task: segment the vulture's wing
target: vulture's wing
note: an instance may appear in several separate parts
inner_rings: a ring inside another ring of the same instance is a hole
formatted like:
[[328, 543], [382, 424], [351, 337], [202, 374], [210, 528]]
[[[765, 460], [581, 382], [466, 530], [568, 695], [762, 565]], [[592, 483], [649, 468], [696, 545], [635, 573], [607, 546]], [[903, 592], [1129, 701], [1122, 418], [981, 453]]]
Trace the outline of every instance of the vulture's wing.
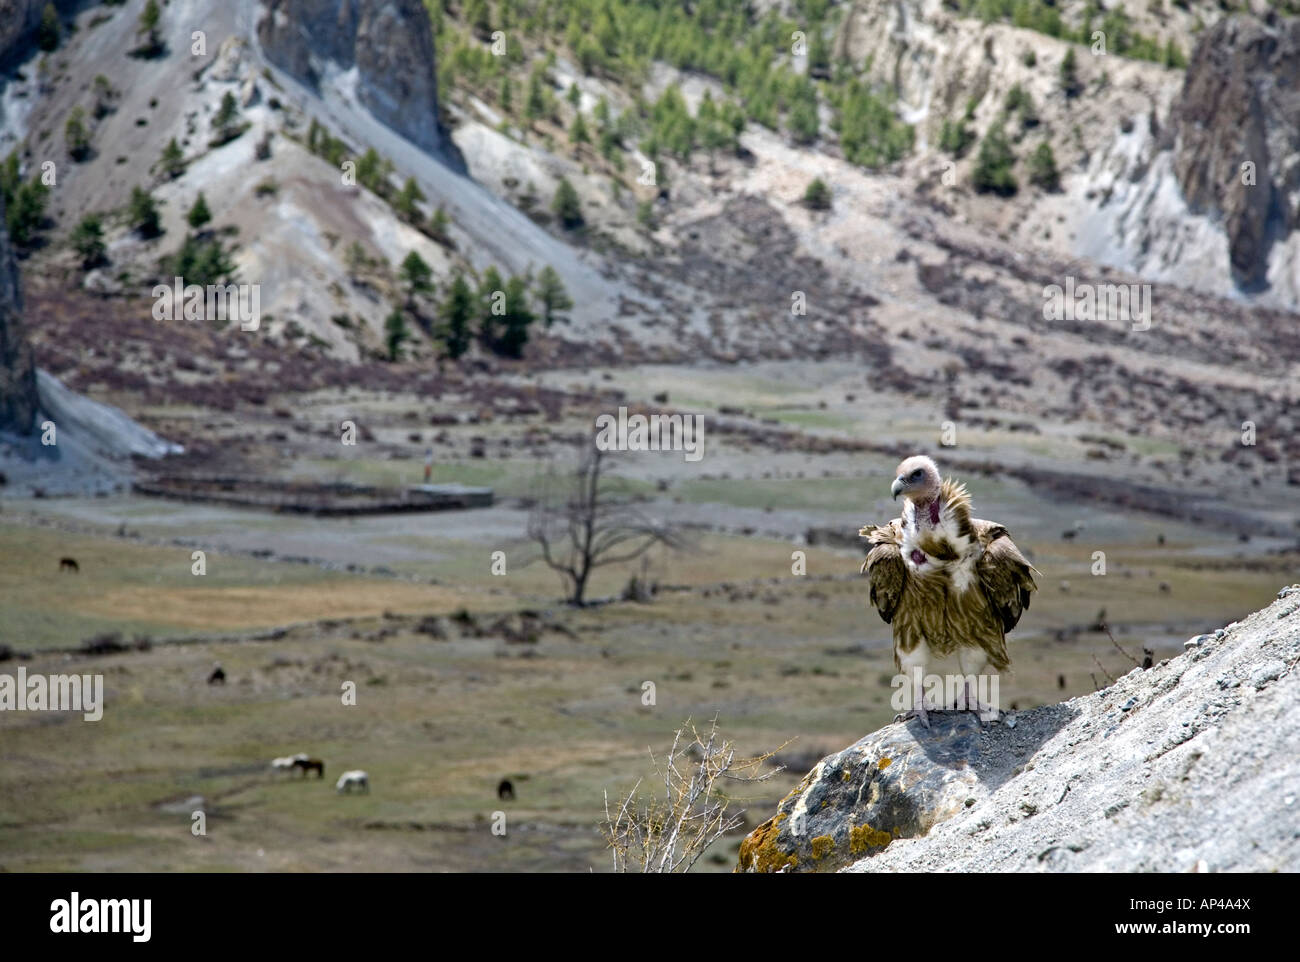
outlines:
[[902, 598], [905, 584], [908, 575], [901, 551], [902, 541], [901, 522], [896, 519], [885, 526], [868, 525], [859, 530], [860, 536], [867, 538], [870, 548], [860, 570], [868, 576], [870, 588], [870, 600], [886, 624], [891, 622]]
[[977, 564], [977, 574], [986, 594], [1005, 631], [1009, 632], [1016, 626], [1024, 610], [1029, 609], [1031, 593], [1037, 589], [1031, 573], [1032, 567], [1022, 555], [1001, 524], [975, 519], [973, 524], [984, 551]]

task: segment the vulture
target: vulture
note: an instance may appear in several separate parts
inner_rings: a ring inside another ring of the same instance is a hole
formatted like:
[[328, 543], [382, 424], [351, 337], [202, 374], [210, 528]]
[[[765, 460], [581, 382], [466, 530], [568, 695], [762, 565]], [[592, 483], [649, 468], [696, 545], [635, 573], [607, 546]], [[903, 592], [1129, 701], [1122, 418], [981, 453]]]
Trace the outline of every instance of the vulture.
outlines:
[[966, 678], [966, 706], [980, 713], [997, 707], [980, 705], [968, 681], [991, 668], [1000, 671], [1010, 666], [1005, 635], [1015, 627], [1036, 589], [1031, 566], [1013, 543], [1004, 525], [971, 517], [971, 501], [964, 484], [942, 478], [934, 461], [926, 456], [912, 456], [900, 463], [890, 489], [892, 497], [905, 496], [901, 516], [884, 525], [867, 525], [858, 532], [870, 545], [861, 570], [868, 578], [871, 603], [892, 629], [895, 668], [913, 681], [913, 709], [902, 717], [915, 717], [930, 727], [921, 682], [930, 661], [956, 654], [962, 675]]

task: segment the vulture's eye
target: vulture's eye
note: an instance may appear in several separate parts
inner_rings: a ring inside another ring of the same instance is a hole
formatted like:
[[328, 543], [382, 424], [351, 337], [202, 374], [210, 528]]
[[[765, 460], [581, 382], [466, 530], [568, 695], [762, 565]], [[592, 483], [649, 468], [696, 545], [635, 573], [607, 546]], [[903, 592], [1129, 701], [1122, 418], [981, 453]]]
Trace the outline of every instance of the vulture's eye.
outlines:
[[923, 474], [923, 469], [917, 469], [910, 476], [911, 480], [920, 480]]

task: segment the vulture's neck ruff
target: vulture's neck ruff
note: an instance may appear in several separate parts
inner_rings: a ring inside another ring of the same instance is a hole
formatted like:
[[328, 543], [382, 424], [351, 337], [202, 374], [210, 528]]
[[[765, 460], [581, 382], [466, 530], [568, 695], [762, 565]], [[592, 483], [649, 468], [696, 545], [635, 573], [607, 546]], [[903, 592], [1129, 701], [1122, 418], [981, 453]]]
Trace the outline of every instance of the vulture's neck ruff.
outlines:
[[971, 524], [970, 499], [965, 486], [949, 479], [942, 483], [938, 497], [919, 504], [907, 500], [902, 509], [903, 533], [903, 551], [910, 573], [918, 577], [929, 577], [943, 573], [947, 574], [954, 588], [961, 593], [973, 583], [974, 565], [982, 551]]

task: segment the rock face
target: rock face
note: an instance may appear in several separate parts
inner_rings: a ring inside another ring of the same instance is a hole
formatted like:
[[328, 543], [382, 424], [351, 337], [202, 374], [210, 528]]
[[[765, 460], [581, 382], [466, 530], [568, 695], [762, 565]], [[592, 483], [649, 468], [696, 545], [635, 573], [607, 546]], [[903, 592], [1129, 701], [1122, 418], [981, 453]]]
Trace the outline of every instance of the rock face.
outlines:
[[[1230, 262], [1235, 282], [1245, 289], [1255, 288], [1263, 281], [1271, 239], [1300, 228], [1300, 19], [1284, 19], [1270, 25], [1247, 16], [1230, 16], [1204, 31], [1194, 50], [1166, 137], [1173, 141], [1175, 174], [1191, 209], [1222, 220], [1228, 237]], [[1245, 183], [1242, 164], [1254, 164], [1254, 183]]]
[[1300, 870], [1300, 591], [1299, 585], [1281, 590], [1278, 601], [1238, 623], [1188, 641], [1186, 653], [1147, 670], [1136, 668], [1107, 689], [1063, 703], [1003, 716], [1001, 721], [981, 730], [971, 714], [932, 714], [928, 733], [915, 721], [888, 726], [821, 762], [741, 846], [738, 871], [1288, 871]]
[[133, 456], [155, 459], [184, 452], [182, 447], [166, 440], [134, 421], [118, 408], [92, 400], [71, 390], [55, 377], [44, 370], [37, 370], [36, 379], [40, 410], [57, 424], [62, 431], [71, 433], [84, 445], [102, 456], [121, 459]]
[[271, 62], [304, 83], [317, 88], [331, 62], [342, 70], [357, 69], [357, 98], [376, 118], [428, 152], [441, 156], [447, 153], [447, 139], [439, 125], [434, 47], [428, 15], [420, 0], [266, 0], [266, 13], [258, 24], [258, 38], [264, 53]]
[[[4, 65], [27, 53], [26, 45], [41, 18], [42, 12], [48, 0], [0, 0], [0, 65]], [[55, 0], [56, 9], [65, 15], [81, 5], [80, 0]]]
[[38, 401], [35, 373], [31, 349], [25, 337], [22, 319], [22, 304], [18, 270], [4, 225], [4, 203], [0, 198], [0, 430], [26, 435], [32, 428]]
[[754, 831], [741, 846], [739, 868], [743, 871], [834, 871], [890, 844], [896, 838], [925, 836], [934, 825], [955, 815], [978, 790], [980, 723], [969, 713], [934, 714], [930, 733], [919, 738], [909, 725], [891, 725], [822, 760], [779, 805], [777, 815]]

